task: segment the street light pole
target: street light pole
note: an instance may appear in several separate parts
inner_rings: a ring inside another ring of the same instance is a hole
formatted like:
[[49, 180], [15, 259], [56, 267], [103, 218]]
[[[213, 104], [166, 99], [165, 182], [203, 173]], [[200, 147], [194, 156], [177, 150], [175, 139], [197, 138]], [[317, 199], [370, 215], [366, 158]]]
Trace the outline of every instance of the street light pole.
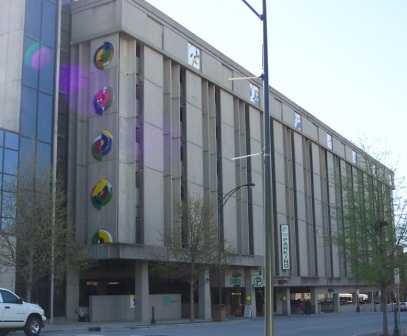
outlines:
[[223, 208], [231, 196], [236, 192], [243, 187], [253, 187], [256, 185], [253, 183], [246, 183], [248, 184], [241, 185], [233, 189], [228, 192], [222, 197], [218, 196], [218, 256], [219, 278], [218, 285], [219, 297], [219, 309], [223, 308], [222, 307], [222, 293], [221, 272], [221, 267], [220, 256], [222, 240], [222, 236], [223, 230], [221, 230], [223, 227]]
[[273, 315], [274, 303], [273, 283], [274, 265], [274, 255], [272, 245], [273, 230], [272, 223], [272, 208], [271, 163], [271, 140], [272, 140], [270, 128], [269, 90], [268, 50], [267, 33], [267, 21], [266, 0], [262, 0], [263, 12], [261, 16], [246, 0], [242, 0], [256, 15], [263, 23], [263, 73], [260, 78], [263, 80], [264, 102], [263, 116], [264, 138], [264, 215], [265, 237], [265, 318], [265, 336], [273, 336], [274, 332], [274, 319]]

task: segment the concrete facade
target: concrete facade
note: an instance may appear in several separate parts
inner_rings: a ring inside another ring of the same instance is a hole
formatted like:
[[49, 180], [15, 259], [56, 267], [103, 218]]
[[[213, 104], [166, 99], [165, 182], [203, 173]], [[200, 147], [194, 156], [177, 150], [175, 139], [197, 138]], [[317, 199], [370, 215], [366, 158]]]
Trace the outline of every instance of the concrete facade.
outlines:
[[4, 14], [4, 18], [0, 25], [0, 40], [5, 49], [5, 56], [6, 62], [2, 62], [0, 66], [0, 78], [1, 100], [0, 107], [2, 111], [0, 115], [0, 127], [6, 129], [16, 132], [19, 132], [19, 113], [15, 112], [20, 110], [21, 94], [21, 82], [22, 70], [23, 48], [24, 18], [25, 11], [21, 1], [6, 0], [1, 2], [0, 9]]
[[[134, 295], [135, 310], [126, 308], [126, 320], [151, 321], [152, 295], [162, 295], [159, 281], [150, 274], [149, 264], [160, 261], [157, 256], [165, 252], [161, 233], [175, 229], [174, 206], [188, 195], [197, 195], [210, 199], [213, 204], [234, 188], [249, 183], [255, 183], [254, 188], [243, 188], [234, 194], [223, 208], [223, 215], [219, 223], [223, 237], [232, 243], [236, 253], [220, 280], [225, 304], [229, 314], [243, 314], [245, 305], [252, 305], [252, 316], [262, 313], [262, 289], [251, 286], [252, 277], [264, 273], [263, 166], [261, 155], [238, 160], [232, 158], [261, 152], [263, 147], [262, 81], [254, 79], [230, 81], [232, 77], [254, 77], [249, 72], [170, 18], [142, 0], [81, 0], [71, 3], [66, 13], [70, 19], [70, 63], [80, 70], [70, 72], [69, 117], [66, 127], [68, 141], [66, 165], [70, 220], [75, 224], [76, 241], [89, 246], [91, 259], [98, 260], [98, 266], [83, 272], [68, 271], [66, 278], [65, 318], [71, 320], [76, 319], [75, 308], [88, 305], [95, 315], [102, 298], [112, 295]], [[269, 87], [272, 137], [273, 220], [274, 230], [275, 276], [273, 280], [276, 300], [275, 311], [279, 314], [293, 314], [291, 303], [300, 298], [310, 298], [316, 308], [319, 300], [333, 294], [373, 290], [356, 284], [348, 273], [338, 247], [330, 245], [326, 237], [329, 232], [335, 232], [340, 226], [330, 211], [340, 202], [338, 191], [329, 180], [332, 172], [356, 172], [366, 164], [363, 151], [279, 92]], [[23, 28], [24, 1], [5, 0], [1, 2], [0, 9], [10, 14], [7, 21], [0, 24], [0, 38], [7, 47], [7, 62], [0, 65], [0, 85], [11, 92], [0, 100], [5, 112], [0, 114], [0, 128], [19, 133], [20, 104], [22, 49], [9, 41], [22, 40]], [[199, 318], [211, 318], [211, 306], [217, 303], [218, 279], [208, 272], [201, 280], [204, 285], [199, 288], [197, 314]], [[282, 252], [282, 237], [289, 241], [289, 256], [284, 260]], [[162, 296], [156, 296], [154, 304], [164, 307]]]

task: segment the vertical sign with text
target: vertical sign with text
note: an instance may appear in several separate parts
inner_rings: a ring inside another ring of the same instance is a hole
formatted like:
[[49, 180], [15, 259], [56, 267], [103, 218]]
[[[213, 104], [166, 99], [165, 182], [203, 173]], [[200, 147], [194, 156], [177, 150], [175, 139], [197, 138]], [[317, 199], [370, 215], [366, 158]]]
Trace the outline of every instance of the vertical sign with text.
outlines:
[[281, 247], [282, 251], [281, 253], [282, 269], [284, 270], [288, 270], [291, 268], [290, 263], [290, 251], [289, 230], [289, 226], [286, 224], [281, 224], [280, 226], [281, 240]]

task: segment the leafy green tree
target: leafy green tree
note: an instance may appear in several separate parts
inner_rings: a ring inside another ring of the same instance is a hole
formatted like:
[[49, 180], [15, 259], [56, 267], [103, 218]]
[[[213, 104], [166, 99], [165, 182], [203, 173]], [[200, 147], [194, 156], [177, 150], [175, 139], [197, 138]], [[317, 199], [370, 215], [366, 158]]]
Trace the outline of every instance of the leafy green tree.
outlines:
[[15, 270], [18, 277], [24, 282], [26, 290], [26, 300], [31, 301], [33, 287], [41, 280], [50, 276], [54, 276], [55, 281], [61, 280], [68, 265], [82, 267], [86, 267], [87, 262], [82, 260], [86, 255], [85, 248], [75, 243], [74, 233], [71, 226], [67, 225], [66, 216], [66, 195], [62, 183], [53, 183], [51, 170], [33, 161], [24, 164], [19, 170], [15, 179], [11, 179], [3, 184], [3, 222], [0, 231], [0, 267]]
[[[339, 188], [341, 204], [337, 204], [336, 215], [340, 225], [337, 233], [330, 237], [339, 246], [348, 276], [352, 276], [358, 284], [366, 284], [381, 289], [381, 304], [383, 315], [383, 335], [388, 336], [387, 305], [387, 294], [389, 290], [394, 290], [394, 268], [405, 269], [406, 263], [403, 251], [407, 237], [406, 218], [407, 201], [404, 194], [395, 190], [394, 173], [382, 165], [376, 160], [370, 157], [364, 163], [366, 169], [362, 170], [349, 165], [345, 169], [336, 171], [334, 182]], [[403, 185], [401, 182], [396, 188]]]
[[221, 245], [219, 242], [219, 233], [217, 224], [215, 220], [214, 209], [208, 201], [198, 197], [189, 197], [188, 199], [179, 203], [175, 208], [175, 224], [172, 230], [162, 234], [164, 244], [167, 248], [167, 262], [161, 263], [157, 266], [161, 271], [167, 270], [166, 274], [172, 274], [179, 278], [187, 279], [189, 284], [190, 298], [190, 321], [193, 322], [195, 318], [194, 299], [194, 292], [202, 283], [198, 280], [210, 270], [214, 270], [218, 271], [219, 267], [226, 264], [233, 254], [233, 250], [229, 242], [225, 240]]

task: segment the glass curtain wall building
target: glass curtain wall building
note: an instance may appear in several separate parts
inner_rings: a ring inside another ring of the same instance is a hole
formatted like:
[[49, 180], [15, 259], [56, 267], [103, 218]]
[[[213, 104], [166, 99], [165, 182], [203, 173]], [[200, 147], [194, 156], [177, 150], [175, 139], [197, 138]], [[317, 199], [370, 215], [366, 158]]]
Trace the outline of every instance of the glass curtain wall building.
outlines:
[[[11, 224], [17, 214], [8, 207], [3, 206], [5, 201], [13, 202], [14, 196], [7, 188], [18, 183], [16, 177], [18, 170], [23, 168], [37, 171], [50, 170], [54, 162], [53, 155], [54, 144], [55, 103], [56, 91], [55, 86], [57, 57], [58, 17], [58, 0], [40, 0], [12, 1], [6, 0], [1, 2], [0, 7], [4, 18], [0, 34], [5, 46], [7, 60], [0, 68], [2, 90], [5, 94], [0, 121], [0, 160], [1, 224], [3, 228]], [[44, 288], [33, 292], [33, 299], [46, 303], [46, 280]], [[10, 286], [19, 290], [17, 278], [17, 283]]]

